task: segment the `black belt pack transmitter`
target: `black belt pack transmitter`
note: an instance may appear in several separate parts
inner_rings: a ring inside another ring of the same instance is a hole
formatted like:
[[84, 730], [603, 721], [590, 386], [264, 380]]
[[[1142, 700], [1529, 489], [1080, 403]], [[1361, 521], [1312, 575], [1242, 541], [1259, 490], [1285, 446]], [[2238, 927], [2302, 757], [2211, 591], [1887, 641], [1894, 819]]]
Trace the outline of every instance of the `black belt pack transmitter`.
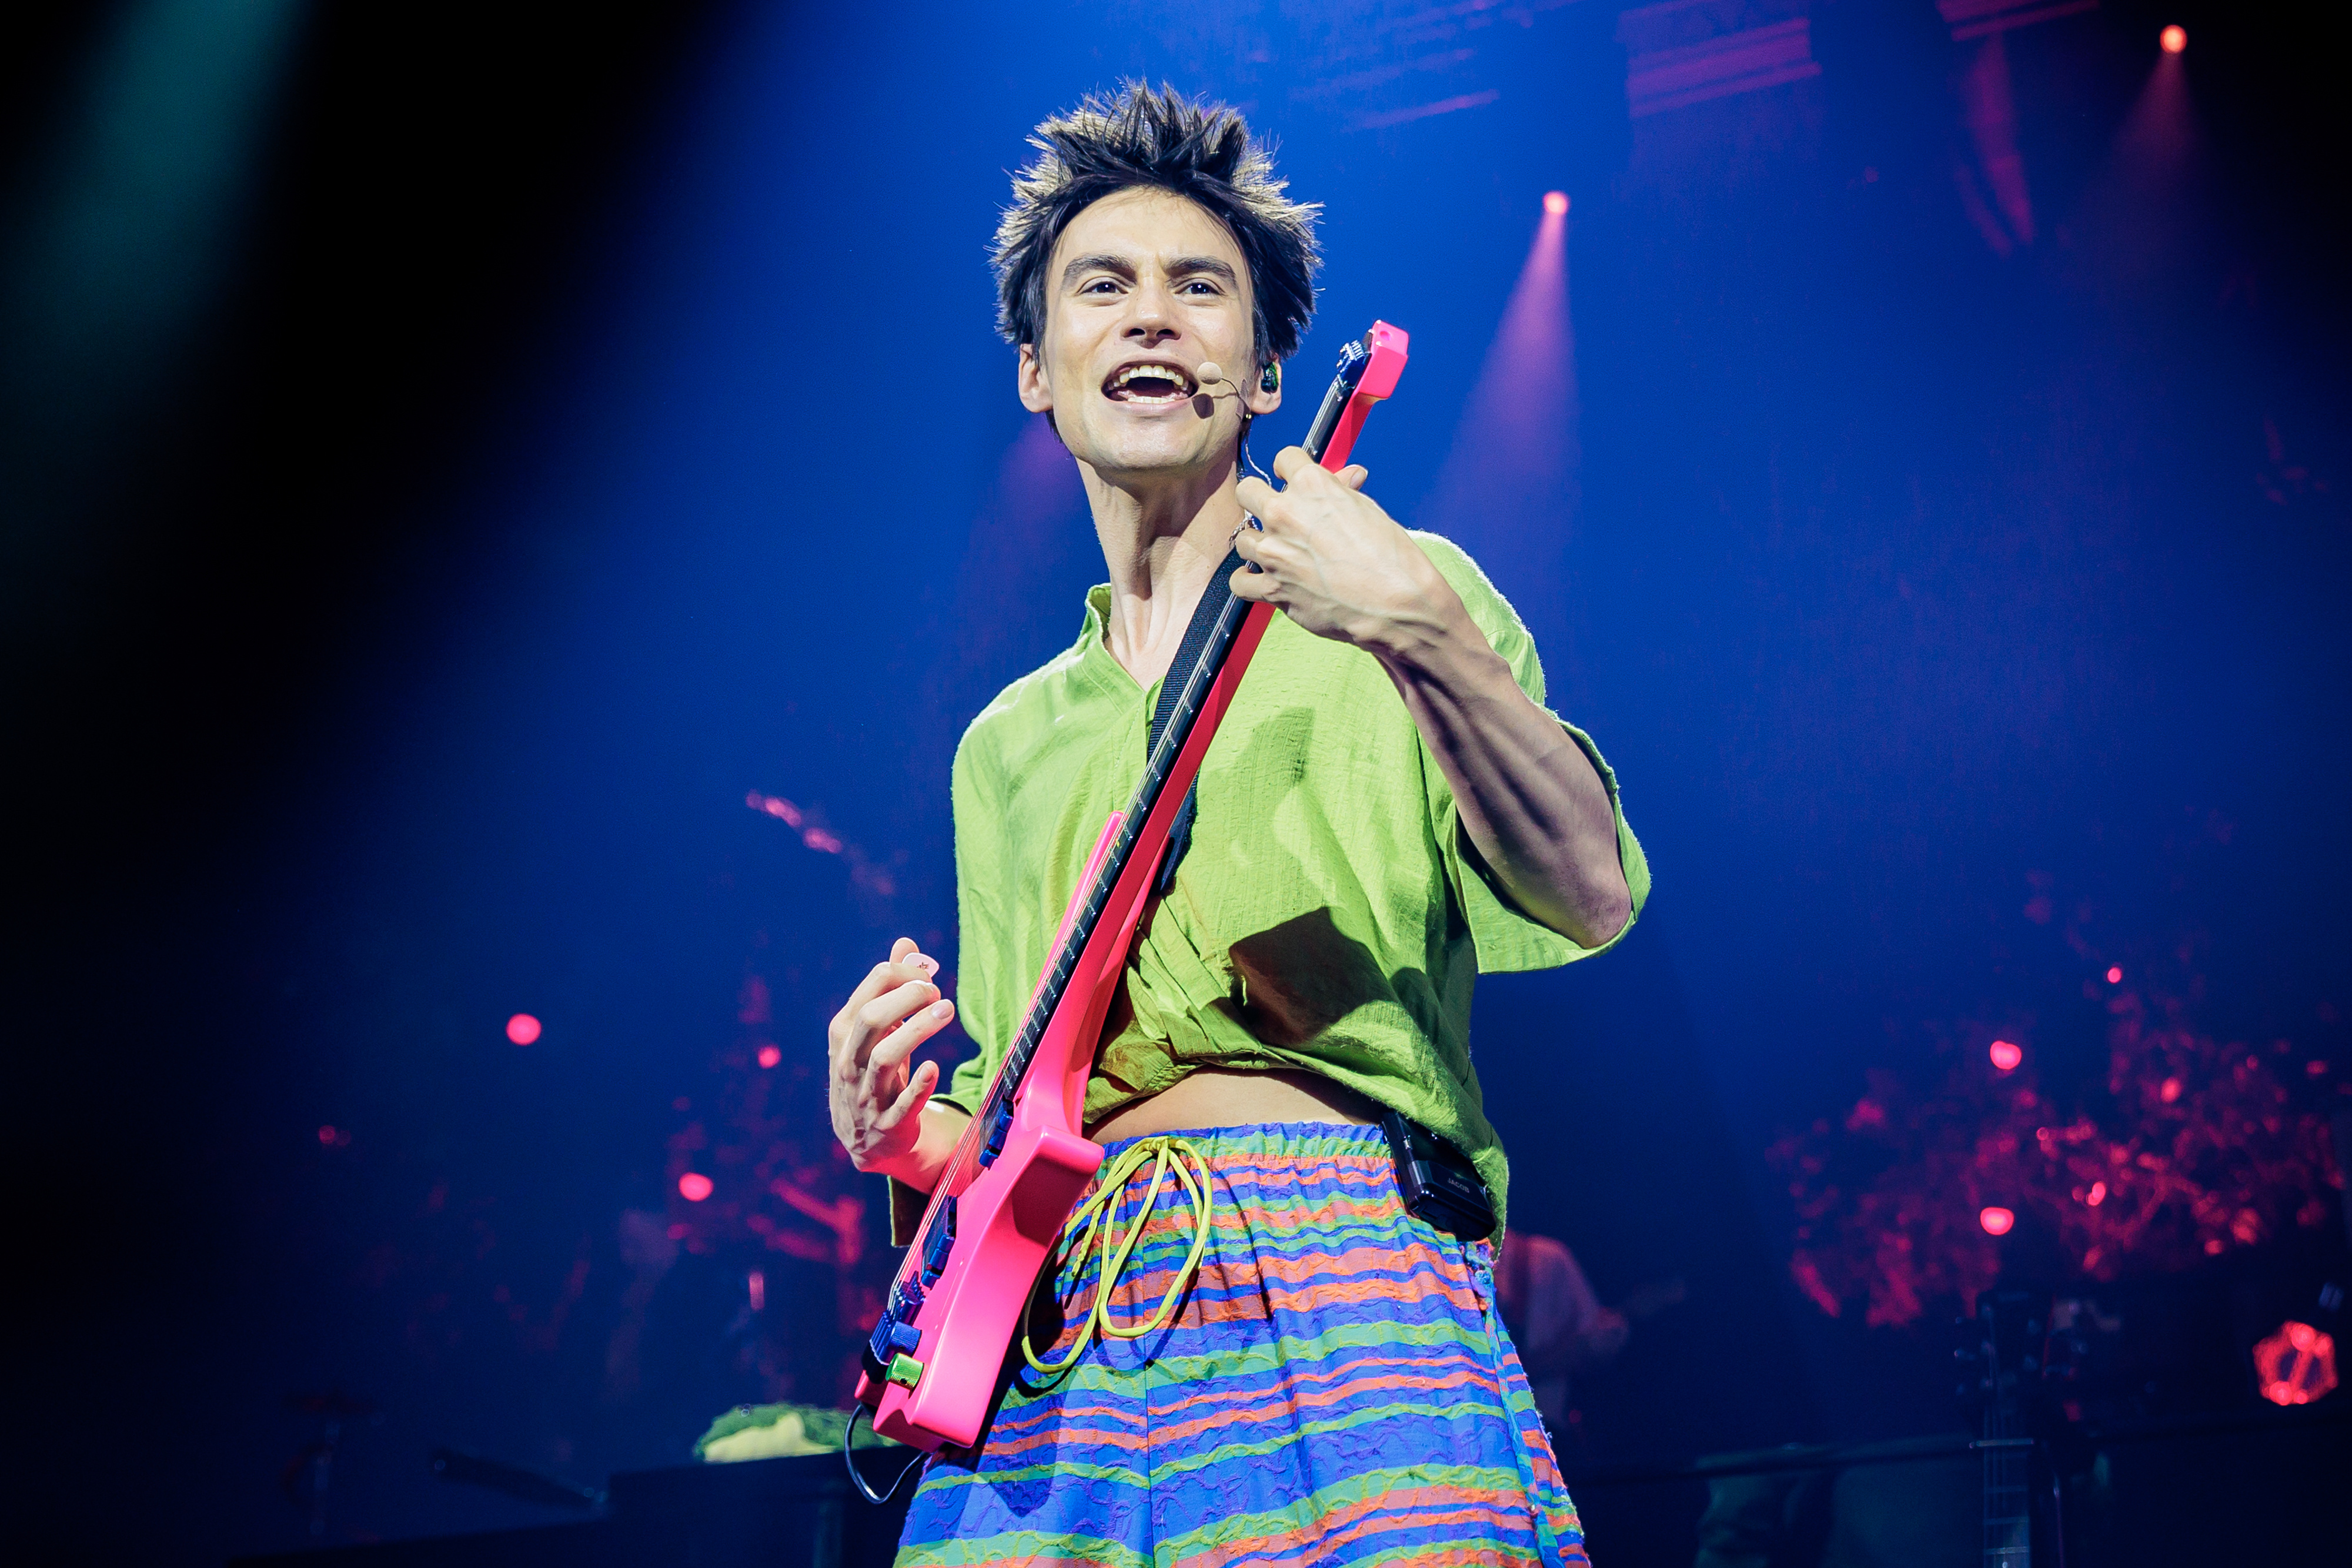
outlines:
[[1496, 1228], [1496, 1213], [1483, 1183], [1467, 1155], [1446, 1139], [1392, 1109], [1383, 1115], [1381, 1124], [1391, 1148], [1406, 1211], [1438, 1228], [1467, 1240], [1486, 1239]]

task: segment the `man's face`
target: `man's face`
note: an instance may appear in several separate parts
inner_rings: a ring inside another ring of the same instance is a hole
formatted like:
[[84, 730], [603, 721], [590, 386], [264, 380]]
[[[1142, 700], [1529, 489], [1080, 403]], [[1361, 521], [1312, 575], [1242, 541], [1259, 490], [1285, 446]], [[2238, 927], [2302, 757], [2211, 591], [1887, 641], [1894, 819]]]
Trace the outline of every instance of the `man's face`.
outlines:
[[[1061, 235], [1048, 266], [1043, 342], [1022, 346], [1019, 383], [1024, 407], [1053, 413], [1056, 431], [1074, 455], [1105, 476], [1185, 472], [1229, 463], [1242, 413], [1270, 413], [1281, 397], [1259, 390], [1254, 353], [1254, 302], [1245, 258], [1226, 225], [1189, 198], [1139, 186], [1105, 197], [1081, 211]], [[1232, 385], [1213, 385], [1210, 415], [1201, 414], [1199, 365], [1215, 362]]]

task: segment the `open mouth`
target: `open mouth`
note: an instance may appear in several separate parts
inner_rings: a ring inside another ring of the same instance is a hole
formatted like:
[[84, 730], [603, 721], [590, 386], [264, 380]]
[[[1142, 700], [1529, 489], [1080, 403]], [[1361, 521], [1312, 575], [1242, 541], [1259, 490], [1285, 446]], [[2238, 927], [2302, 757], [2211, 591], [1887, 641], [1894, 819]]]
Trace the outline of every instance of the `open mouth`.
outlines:
[[1193, 378], [1182, 366], [1168, 361], [1135, 361], [1121, 366], [1103, 382], [1103, 393], [1113, 401], [1140, 404], [1175, 404], [1190, 399], [1197, 388]]

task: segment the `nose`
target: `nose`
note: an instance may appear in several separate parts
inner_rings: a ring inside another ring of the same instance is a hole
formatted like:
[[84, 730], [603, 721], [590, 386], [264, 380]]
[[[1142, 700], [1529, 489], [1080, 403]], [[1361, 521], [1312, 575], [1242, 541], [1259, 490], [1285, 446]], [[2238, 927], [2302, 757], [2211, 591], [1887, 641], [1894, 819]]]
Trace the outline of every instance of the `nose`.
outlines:
[[1165, 288], [1158, 279], [1147, 277], [1129, 294], [1129, 320], [1121, 334], [1126, 340], [1153, 349], [1181, 335]]

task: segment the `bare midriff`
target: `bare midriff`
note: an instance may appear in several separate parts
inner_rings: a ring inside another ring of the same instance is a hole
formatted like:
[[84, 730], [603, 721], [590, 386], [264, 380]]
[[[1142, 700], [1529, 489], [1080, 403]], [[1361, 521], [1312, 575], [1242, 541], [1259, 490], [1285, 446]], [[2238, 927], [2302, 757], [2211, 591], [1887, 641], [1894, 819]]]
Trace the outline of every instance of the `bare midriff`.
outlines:
[[1242, 1071], [1203, 1067], [1194, 1071], [1167, 1089], [1145, 1100], [1123, 1107], [1088, 1129], [1088, 1137], [1099, 1144], [1168, 1132], [1249, 1125], [1265, 1123], [1320, 1123], [1367, 1126], [1379, 1119], [1373, 1103], [1331, 1080], [1308, 1072], [1294, 1071]]

